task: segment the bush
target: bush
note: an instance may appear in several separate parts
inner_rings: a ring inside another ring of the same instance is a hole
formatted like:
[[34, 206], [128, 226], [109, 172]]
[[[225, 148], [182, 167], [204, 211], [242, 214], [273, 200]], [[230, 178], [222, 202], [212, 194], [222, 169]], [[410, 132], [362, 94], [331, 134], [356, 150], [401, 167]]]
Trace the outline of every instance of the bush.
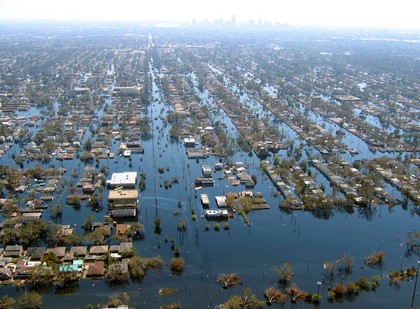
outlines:
[[184, 268], [184, 259], [181, 257], [174, 257], [176, 258], [172, 258], [171, 263], [171, 270], [175, 272], [182, 272]]
[[312, 294], [311, 297], [312, 302], [317, 303], [319, 303], [322, 298], [322, 295], [315, 293], [316, 294]]
[[376, 251], [372, 253], [373, 254], [365, 258], [365, 262], [369, 265], [382, 265], [384, 261], [385, 255], [383, 251]]
[[371, 289], [369, 288], [373, 285], [372, 284], [368, 279], [366, 276], [363, 276], [360, 280], [356, 282], [356, 284], [359, 288], [360, 289], [366, 290]]
[[347, 288], [342, 283], [338, 283], [331, 291], [335, 294], [335, 297], [340, 297], [344, 296], [347, 292]]
[[349, 282], [346, 286], [348, 296], [349, 295], [353, 295], [357, 293], [358, 292], [358, 288], [356, 284], [353, 282]]
[[20, 296], [17, 300], [17, 301], [19, 308], [26, 309], [38, 309], [43, 308], [43, 303], [42, 296], [39, 294], [35, 292], [29, 292]]

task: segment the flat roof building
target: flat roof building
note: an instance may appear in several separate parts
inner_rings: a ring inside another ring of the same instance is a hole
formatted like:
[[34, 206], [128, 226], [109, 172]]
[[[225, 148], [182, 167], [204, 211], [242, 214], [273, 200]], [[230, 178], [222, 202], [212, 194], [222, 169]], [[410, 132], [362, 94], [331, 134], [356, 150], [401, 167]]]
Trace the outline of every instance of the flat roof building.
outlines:
[[126, 190], [120, 189], [122, 190], [110, 190], [108, 199], [109, 205], [109, 209], [116, 209], [133, 208], [137, 208], [138, 200], [139, 195], [137, 190], [127, 189]]
[[187, 137], [189, 138], [184, 138], [184, 146], [186, 147], [190, 147], [194, 148], [195, 146], [195, 139], [191, 137]]
[[111, 177], [111, 179], [106, 181], [108, 187], [113, 188], [121, 187], [124, 188], [135, 188], [136, 183], [137, 179], [137, 172], [123, 172], [121, 173], [113, 173]]

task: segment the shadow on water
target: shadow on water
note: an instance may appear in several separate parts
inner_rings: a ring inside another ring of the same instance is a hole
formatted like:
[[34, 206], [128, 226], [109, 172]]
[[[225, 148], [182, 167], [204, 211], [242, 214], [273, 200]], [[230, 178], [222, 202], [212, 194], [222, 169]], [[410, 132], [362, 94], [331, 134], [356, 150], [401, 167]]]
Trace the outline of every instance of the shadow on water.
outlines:
[[60, 295], [72, 295], [76, 293], [80, 288], [80, 284], [78, 282], [74, 282], [74, 283], [67, 284], [62, 286], [56, 286], [55, 290], [55, 294]]

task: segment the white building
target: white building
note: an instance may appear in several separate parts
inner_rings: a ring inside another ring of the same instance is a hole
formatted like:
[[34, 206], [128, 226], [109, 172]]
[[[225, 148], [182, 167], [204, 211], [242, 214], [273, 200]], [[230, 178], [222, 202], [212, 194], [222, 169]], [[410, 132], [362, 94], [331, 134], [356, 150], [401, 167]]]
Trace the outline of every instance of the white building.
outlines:
[[137, 172], [124, 172], [120, 173], [113, 173], [111, 179], [106, 181], [108, 187], [113, 188], [121, 187], [124, 188], [135, 188], [136, 183], [137, 179]]
[[186, 147], [190, 147], [194, 148], [195, 146], [195, 139], [191, 137], [187, 137], [189, 138], [184, 138], [184, 146]]

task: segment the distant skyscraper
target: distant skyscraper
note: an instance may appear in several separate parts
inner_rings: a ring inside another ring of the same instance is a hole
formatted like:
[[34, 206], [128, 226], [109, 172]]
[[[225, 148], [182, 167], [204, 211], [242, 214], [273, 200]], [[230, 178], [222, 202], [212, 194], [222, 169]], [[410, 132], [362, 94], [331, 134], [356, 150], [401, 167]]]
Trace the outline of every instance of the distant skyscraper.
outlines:
[[231, 21], [232, 25], [236, 25], [237, 19], [236, 15], [232, 15]]

